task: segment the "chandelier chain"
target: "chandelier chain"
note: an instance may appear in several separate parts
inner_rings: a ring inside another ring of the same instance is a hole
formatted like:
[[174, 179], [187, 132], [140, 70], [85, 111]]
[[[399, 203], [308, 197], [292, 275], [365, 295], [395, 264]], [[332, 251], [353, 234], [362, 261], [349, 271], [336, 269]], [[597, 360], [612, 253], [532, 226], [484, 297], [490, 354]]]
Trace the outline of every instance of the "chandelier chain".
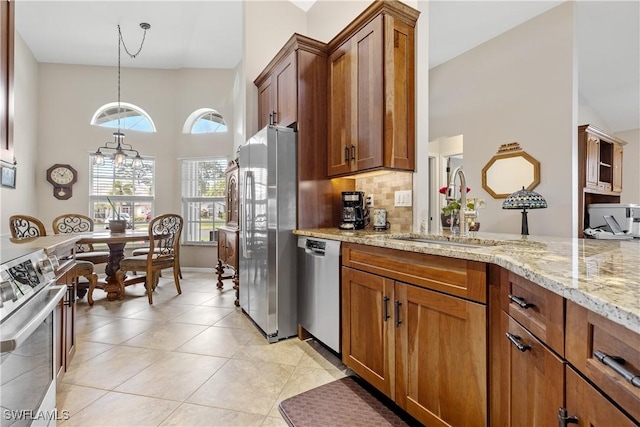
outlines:
[[117, 85], [117, 96], [118, 114], [117, 112], [118, 120], [118, 134], [121, 130], [121, 62], [121, 44], [124, 48], [125, 52], [134, 60], [141, 51], [145, 41], [147, 29], [149, 29], [150, 25], [145, 23], [141, 23], [140, 26], [143, 30], [143, 35], [141, 43], [138, 50], [135, 54], [131, 54], [128, 50], [124, 41], [120, 25], [117, 25], [118, 31], [118, 62]]
[[123, 38], [120, 26], [118, 25], [119, 40], [124, 48], [126, 53], [132, 58], [135, 59], [137, 56], [141, 51], [145, 41], [146, 37], [146, 33], [147, 29], [148, 28], [143, 25], [149, 25], [147, 24], [141, 24], [141, 29], [142, 27], [144, 31], [143, 33], [143, 37], [140, 46], [138, 50], [135, 54], [131, 54], [127, 48]]

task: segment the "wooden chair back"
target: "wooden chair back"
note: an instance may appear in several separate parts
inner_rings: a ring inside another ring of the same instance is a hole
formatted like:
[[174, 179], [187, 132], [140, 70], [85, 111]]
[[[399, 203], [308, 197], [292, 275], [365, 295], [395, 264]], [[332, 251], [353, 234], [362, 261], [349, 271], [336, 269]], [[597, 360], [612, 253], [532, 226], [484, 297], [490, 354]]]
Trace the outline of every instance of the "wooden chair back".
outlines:
[[[72, 213], [73, 214], [64, 214], [57, 217], [52, 221], [52, 227], [55, 234], [75, 233], [90, 232], [94, 230], [94, 223], [93, 219], [85, 215]], [[76, 253], [89, 252], [95, 251], [92, 245], [88, 244], [89, 245], [76, 245]]]
[[184, 221], [180, 215], [174, 214], [163, 214], [152, 219], [148, 227], [150, 239], [150, 248], [147, 257], [149, 263], [152, 259], [173, 258], [178, 258], [180, 239]]
[[26, 215], [14, 215], [10, 217], [10, 227], [11, 235], [13, 240], [19, 240], [38, 237], [42, 236], [46, 236], [46, 232], [44, 224], [38, 219], [34, 217]]

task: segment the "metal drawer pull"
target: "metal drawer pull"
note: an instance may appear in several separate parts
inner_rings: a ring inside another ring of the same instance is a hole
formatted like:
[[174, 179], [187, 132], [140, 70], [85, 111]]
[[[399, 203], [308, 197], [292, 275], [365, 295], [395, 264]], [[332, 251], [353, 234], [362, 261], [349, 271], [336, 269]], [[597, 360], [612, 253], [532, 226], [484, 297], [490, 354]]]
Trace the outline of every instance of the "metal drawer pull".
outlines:
[[352, 143], [351, 146], [351, 160], [355, 160], [355, 147]]
[[566, 427], [568, 423], [569, 424], [571, 423], [575, 424], [578, 424], [579, 422], [578, 418], [574, 416], [568, 415], [568, 410], [567, 412], [566, 408], [560, 407], [562, 408], [559, 408], [557, 419], [558, 417], [558, 426], [561, 427]]
[[383, 310], [384, 310], [383, 314], [384, 318], [384, 321], [387, 321], [390, 317], [388, 310], [388, 303], [390, 298], [388, 296], [384, 296], [383, 299]]
[[602, 351], [596, 350], [593, 354], [597, 359], [605, 365], [611, 368], [619, 374], [621, 375], [635, 387], [640, 388], [640, 375], [631, 372], [621, 365], [625, 365], [625, 361], [622, 357], [608, 355]]
[[515, 296], [511, 294], [508, 295], [509, 300], [510, 300], [518, 305], [524, 309], [535, 307], [535, 304], [526, 302], [523, 298]]
[[344, 159], [347, 164], [349, 161], [349, 149], [346, 145], [344, 149], [345, 153], [345, 157]]
[[400, 318], [400, 306], [403, 304], [398, 300], [396, 300], [395, 303], [395, 316], [396, 320], [395, 321], [395, 325], [398, 327], [402, 322], [402, 320]]
[[506, 336], [516, 347], [516, 348], [522, 352], [526, 352], [527, 350], [531, 350], [531, 346], [524, 344], [523, 345], [520, 341], [521, 337], [508, 332], [507, 331]]

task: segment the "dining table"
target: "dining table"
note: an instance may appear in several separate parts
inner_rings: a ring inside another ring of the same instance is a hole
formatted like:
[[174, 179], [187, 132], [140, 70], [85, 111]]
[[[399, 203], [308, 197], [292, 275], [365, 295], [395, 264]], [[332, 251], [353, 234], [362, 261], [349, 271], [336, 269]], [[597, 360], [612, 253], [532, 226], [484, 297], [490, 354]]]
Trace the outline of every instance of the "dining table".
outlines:
[[81, 237], [78, 244], [96, 244], [100, 243], [107, 244], [109, 251], [109, 260], [105, 268], [106, 278], [100, 280], [97, 287], [103, 289], [107, 294], [107, 300], [113, 301], [121, 298], [121, 290], [116, 278], [116, 272], [117, 272], [121, 261], [124, 257], [124, 250], [127, 243], [150, 241], [149, 232], [146, 228], [142, 230], [128, 230], [119, 233], [108, 231], [96, 231], [77, 234]]

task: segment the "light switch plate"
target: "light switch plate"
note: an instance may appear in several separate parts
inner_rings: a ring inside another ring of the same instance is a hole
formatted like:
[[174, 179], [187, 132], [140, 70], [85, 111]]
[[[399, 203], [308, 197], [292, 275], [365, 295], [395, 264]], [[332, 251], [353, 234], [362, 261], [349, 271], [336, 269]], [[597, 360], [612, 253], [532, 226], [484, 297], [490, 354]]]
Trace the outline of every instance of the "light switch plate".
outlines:
[[411, 207], [412, 205], [412, 190], [404, 190], [400, 191], [396, 191], [395, 194], [395, 206], [398, 207]]

